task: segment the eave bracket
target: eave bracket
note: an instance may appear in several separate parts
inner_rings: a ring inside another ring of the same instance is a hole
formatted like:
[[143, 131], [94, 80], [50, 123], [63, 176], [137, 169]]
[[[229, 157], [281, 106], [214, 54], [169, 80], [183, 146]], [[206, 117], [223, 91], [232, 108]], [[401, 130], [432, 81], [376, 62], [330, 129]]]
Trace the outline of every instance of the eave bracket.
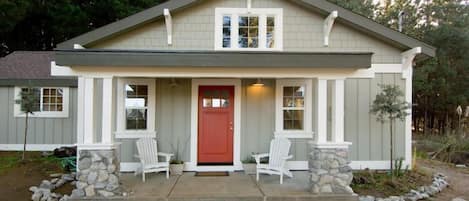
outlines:
[[324, 21], [323, 34], [324, 32], [324, 46], [327, 47], [329, 46], [329, 36], [330, 34], [335, 20], [338, 16], [338, 11], [332, 11], [329, 15]]
[[165, 22], [167, 31], [167, 41], [168, 45], [172, 45], [172, 19], [169, 9], [165, 8], [164, 11]]

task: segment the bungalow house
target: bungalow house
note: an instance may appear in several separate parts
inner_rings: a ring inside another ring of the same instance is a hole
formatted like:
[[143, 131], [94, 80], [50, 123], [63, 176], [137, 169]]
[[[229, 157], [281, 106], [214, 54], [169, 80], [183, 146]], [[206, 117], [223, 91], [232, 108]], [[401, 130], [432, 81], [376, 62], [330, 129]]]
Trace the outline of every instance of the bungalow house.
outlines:
[[[389, 125], [380, 123], [369, 112], [370, 106], [379, 90], [378, 84], [395, 84], [405, 92], [405, 100], [412, 103], [412, 65], [415, 60], [422, 60], [436, 55], [434, 47], [383, 26], [371, 20], [323, 0], [172, 0], [58, 44], [51, 66], [51, 75], [58, 78], [64, 76], [78, 78], [76, 94], [69, 90], [68, 117], [76, 120], [70, 125], [61, 125], [63, 132], [76, 132], [76, 143], [82, 155], [91, 156], [97, 152], [105, 152], [119, 160], [116, 164], [123, 171], [133, 171], [140, 165], [134, 157], [136, 153], [135, 141], [145, 136], [158, 139], [158, 147], [161, 151], [176, 153], [178, 158], [185, 161], [185, 171], [231, 171], [242, 170], [242, 161], [255, 153], [267, 152], [270, 140], [277, 137], [287, 137], [293, 142], [290, 152], [294, 157], [287, 163], [291, 170], [307, 170], [312, 149], [348, 150], [352, 169], [389, 169]], [[396, 123], [395, 151], [397, 156], [404, 158], [404, 166], [411, 164], [411, 115], [404, 121]], [[13, 97], [10, 91], [7, 101], [12, 107]], [[0, 121], [1, 135], [11, 135], [3, 129]], [[64, 129], [75, 126], [76, 130], [71, 131]], [[41, 141], [47, 144], [56, 144], [51, 141]]]

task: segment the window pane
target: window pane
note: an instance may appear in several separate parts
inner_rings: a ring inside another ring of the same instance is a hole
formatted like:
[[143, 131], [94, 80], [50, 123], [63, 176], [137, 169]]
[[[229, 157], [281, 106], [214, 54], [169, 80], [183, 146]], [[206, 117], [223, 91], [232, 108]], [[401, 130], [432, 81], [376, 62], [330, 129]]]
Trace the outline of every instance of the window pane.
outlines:
[[267, 17], [267, 26], [275, 26], [275, 17]]
[[257, 27], [258, 25], [258, 17], [249, 17], [249, 26], [252, 26], [255, 27], [253, 26]]
[[305, 91], [303, 86], [289, 86], [283, 88], [284, 97], [283, 98], [283, 107], [297, 107], [301, 108], [304, 107], [304, 95]]
[[257, 48], [258, 46], [258, 38], [257, 37], [255, 38], [249, 38], [249, 47], [252, 48]]
[[226, 38], [230, 38], [231, 32], [230, 28], [223, 28], [223, 37]]
[[242, 17], [239, 17], [239, 26], [238, 35], [239, 33], [238, 47], [243, 48], [258, 48], [258, 47], [259, 41], [258, 43], [259, 32], [258, 25], [259, 27], [258, 17], [256, 16], [252, 16], [248, 17], [244, 16], [240, 16]]
[[304, 111], [302, 110], [285, 110], [283, 111], [284, 125], [284, 130], [303, 130], [304, 125], [303, 121], [304, 117]]
[[221, 99], [217, 98], [213, 98], [212, 101], [212, 107], [216, 108], [221, 107]]
[[239, 23], [238, 21], [239, 25], [240, 26], [248, 26], [248, 17], [239, 17]]
[[210, 98], [204, 98], [203, 101], [203, 107], [212, 107], [212, 99]]
[[125, 89], [126, 89], [125, 107], [127, 108], [132, 107], [132, 108], [145, 107], [148, 105], [148, 86], [146, 85], [126, 85]]
[[223, 47], [227, 48], [231, 47], [231, 38], [223, 38]]
[[126, 109], [126, 129], [131, 130], [133, 130], [146, 129], [147, 121], [147, 109]]
[[242, 38], [240, 37], [238, 41], [238, 45], [240, 48], [244, 48], [248, 47], [248, 38]]
[[231, 26], [231, 16], [223, 16], [223, 25], [224, 27], [229, 26]]

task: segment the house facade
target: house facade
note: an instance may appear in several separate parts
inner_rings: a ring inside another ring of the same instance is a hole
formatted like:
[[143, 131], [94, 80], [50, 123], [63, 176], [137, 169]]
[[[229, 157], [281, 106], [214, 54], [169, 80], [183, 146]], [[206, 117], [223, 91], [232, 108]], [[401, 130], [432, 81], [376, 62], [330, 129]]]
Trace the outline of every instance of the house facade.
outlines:
[[[412, 102], [412, 65], [414, 61], [434, 56], [436, 48], [383, 26], [324, 0], [172, 0], [59, 44], [55, 52], [55, 59], [51, 64], [51, 76], [77, 77], [76, 111], [76, 143], [82, 152], [109, 151], [116, 156], [121, 171], [133, 171], [140, 165], [134, 156], [136, 152], [135, 141], [143, 137], [157, 138], [159, 150], [172, 153], [185, 162], [185, 171], [231, 171], [242, 170], [242, 161], [255, 153], [268, 152], [270, 140], [276, 137], [287, 137], [293, 142], [290, 152], [295, 157], [287, 163], [291, 170], [307, 170], [312, 147], [319, 149], [348, 149], [352, 169], [389, 169], [389, 125], [380, 123], [369, 112], [370, 106], [379, 90], [379, 84], [394, 84], [404, 91], [406, 101]], [[404, 158], [404, 166], [411, 164], [411, 115], [404, 121], [395, 123], [396, 156]]]

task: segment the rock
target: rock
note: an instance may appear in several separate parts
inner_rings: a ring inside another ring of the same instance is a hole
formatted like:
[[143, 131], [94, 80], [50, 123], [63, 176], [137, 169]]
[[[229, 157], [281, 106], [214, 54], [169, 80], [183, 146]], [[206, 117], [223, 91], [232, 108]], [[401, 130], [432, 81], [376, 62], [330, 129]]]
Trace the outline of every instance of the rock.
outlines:
[[95, 189], [104, 189], [105, 188], [107, 184], [103, 182], [98, 182], [93, 185], [95, 185]]
[[359, 201], [375, 201], [375, 197], [371, 196], [367, 195], [369, 196], [361, 196], [359, 197]]
[[457, 168], [466, 168], [468, 167], [464, 164], [458, 164], [454, 166]]
[[88, 197], [96, 196], [95, 195], [94, 185], [90, 185], [86, 187], [85, 190], [85, 195]]
[[110, 184], [110, 183], [106, 185], [105, 190], [109, 191], [113, 191], [117, 189], [119, 186], [118, 184]]
[[329, 185], [324, 185], [320, 188], [320, 192], [323, 193], [332, 193], [333, 191], [332, 192], [332, 187]]
[[74, 181], [75, 180], [75, 176], [74, 176], [70, 174], [63, 174], [61, 178], [66, 181]]
[[109, 197], [114, 196], [114, 193], [113, 192], [109, 192], [104, 190], [100, 190], [99, 189], [98, 194], [105, 197]]
[[325, 175], [321, 176], [321, 177], [318, 183], [320, 185], [328, 184], [332, 183], [333, 179], [333, 177], [329, 175]]
[[119, 180], [117, 176], [113, 174], [110, 174], [108, 180], [109, 184], [116, 184], [118, 185]]
[[80, 160], [78, 166], [79, 164], [78, 168], [79, 166], [80, 170], [84, 170], [90, 168], [91, 164], [91, 159], [89, 158], [84, 158]]
[[50, 181], [52, 184], [58, 183], [56, 182], [60, 179], [59, 178], [55, 178]]
[[77, 198], [84, 197], [85, 195], [85, 194], [84, 190], [80, 189], [74, 189], [72, 192], [71, 196], [69, 197], [73, 198]]
[[108, 180], [109, 176], [108, 172], [105, 170], [100, 170], [98, 176], [98, 182], [103, 182], [107, 180]]
[[42, 196], [42, 192], [38, 191], [39, 192], [36, 192], [32, 195], [31, 200], [34, 201], [40, 201]]
[[51, 182], [47, 180], [43, 180], [39, 187], [40, 188], [48, 189], [52, 189], [53, 187], [52, 183]]
[[56, 182], [55, 187], [56, 188], [57, 188], [65, 184], [67, 182], [63, 179], [60, 179]]
[[94, 184], [98, 176], [98, 173], [94, 171], [93, 171], [89, 173], [87, 179], [88, 184]]
[[98, 165], [98, 169], [101, 170], [106, 170], [107, 168], [107, 166], [102, 162], [101, 161]]
[[92, 152], [91, 155], [91, 161], [94, 162], [92, 163], [97, 162], [102, 160], [101, 156], [97, 153], [96, 152]]
[[114, 173], [115, 172], [117, 168], [116, 169], [116, 165], [112, 164], [110, 165], [108, 165], [107, 169], [108, 173]]
[[457, 198], [453, 198], [452, 201], [467, 201], [465, 199], [458, 197]]
[[88, 183], [84, 182], [80, 182], [80, 181], [76, 183], [76, 188], [79, 189], [84, 189], [87, 185], [88, 187]]
[[62, 173], [54, 173], [49, 175], [51, 178], [55, 178], [63, 176], [62, 175]]
[[314, 183], [318, 182], [319, 180], [319, 176], [314, 173], [311, 173], [310, 178], [310, 180]]
[[65, 201], [69, 200], [70, 197], [68, 195], [64, 195], [62, 198], [61, 197], [59, 201]]
[[31, 186], [29, 189], [29, 191], [33, 192], [34, 193], [39, 189], [35, 186]]

